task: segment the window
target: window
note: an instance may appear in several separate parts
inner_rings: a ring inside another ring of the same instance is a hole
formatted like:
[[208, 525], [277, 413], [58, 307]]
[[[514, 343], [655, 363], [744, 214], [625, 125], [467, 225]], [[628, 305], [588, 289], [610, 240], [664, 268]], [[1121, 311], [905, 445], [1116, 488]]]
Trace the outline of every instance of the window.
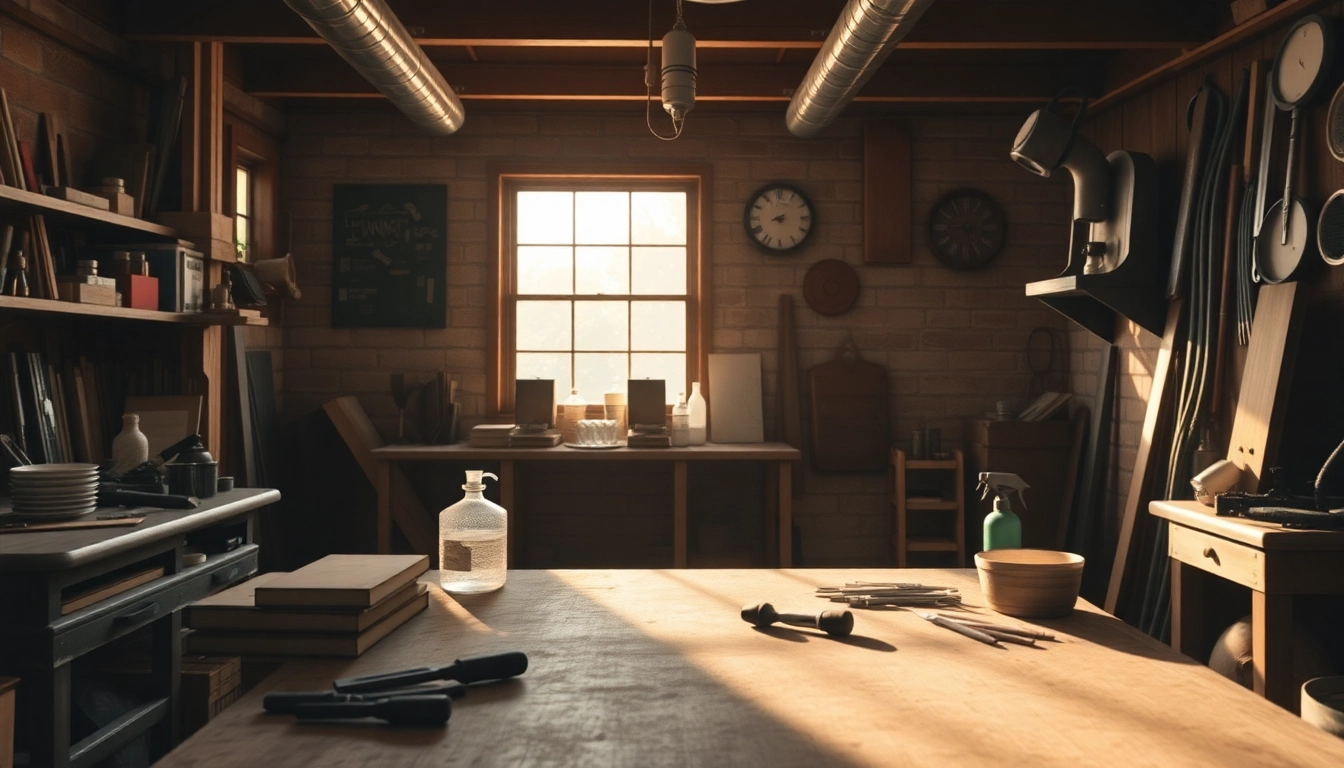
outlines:
[[248, 261], [249, 249], [255, 241], [253, 230], [254, 226], [252, 169], [245, 165], [237, 165], [236, 170], [235, 187], [235, 247], [239, 261]]
[[503, 411], [511, 410], [514, 378], [554, 378], [560, 403], [574, 387], [588, 403], [600, 404], [606, 391], [624, 391], [627, 378], [665, 379], [669, 404], [701, 374], [702, 334], [706, 327], [699, 286], [704, 267], [700, 256], [701, 178], [629, 177], [600, 178], [500, 178], [499, 356], [497, 402]]

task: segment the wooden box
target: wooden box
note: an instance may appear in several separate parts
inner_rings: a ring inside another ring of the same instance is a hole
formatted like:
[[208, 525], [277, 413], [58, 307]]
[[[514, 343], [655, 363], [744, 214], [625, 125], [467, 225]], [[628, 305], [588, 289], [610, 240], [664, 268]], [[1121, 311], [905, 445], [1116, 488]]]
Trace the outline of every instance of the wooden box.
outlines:
[[[1023, 547], [1056, 549], [1066, 472], [1074, 429], [1072, 422], [1066, 420], [1031, 422], [972, 419], [967, 424], [970, 465], [967, 482], [973, 486], [981, 471], [1009, 472], [1019, 475], [1030, 487], [1025, 493], [1025, 508], [1013, 498], [1013, 510], [1022, 519]], [[992, 509], [992, 499], [980, 500], [977, 493], [968, 522], [972, 541], [979, 541], [984, 518]]]
[[61, 300], [71, 302], [107, 306], [116, 306], [116, 290], [114, 286], [100, 285], [95, 285], [71, 281], [58, 280], [58, 295]]
[[159, 292], [159, 279], [151, 276], [135, 275], [129, 275], [126, 282], [126, 289], [123, 293], [123, 300], [124, 306], [137, 309], [156, 310], [160, 309]]
[[16, 678], [0, 677], [0, 768], [14, 768], [13, 753], [15, 727], [15, 689], [20, 681]]

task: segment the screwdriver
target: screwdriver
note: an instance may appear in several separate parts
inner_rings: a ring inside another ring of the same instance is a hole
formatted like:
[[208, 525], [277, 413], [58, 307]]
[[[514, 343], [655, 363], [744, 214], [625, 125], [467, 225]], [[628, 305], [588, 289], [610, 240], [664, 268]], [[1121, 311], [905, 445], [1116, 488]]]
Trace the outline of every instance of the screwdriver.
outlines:
[[334, 691], [341, 693], [364, 693], [402, 687], [440, 680], [454, 680], [467, 683], [516, 677], [526, 671], [528, 664], [527, 654], [517, 651], [461, 658], [451, 664], [431, 667], [424, 667], [359, 677], [339, 679], [333, 682]]
[[443, 726], [452, 714], [451, 697], [445, 694], [434, 694], [375, 698], [359, 701], [311, 703], [301, 703], [296, 706], [294, 712], [299, 719], [352, 719], [372, 717], [384, 720], [394, 725], [415, 726]]
[[435, 686], [427, 686], [387, 691], [376, 694], [355, 694], [332, 691], [277, 691], [266, 694], [263, 700], [263, 707], [268, 712], [282, 714], [294, 714], [299, 706], [307, 704], [352, 703], [372, 702], [385, 698], [394, 698], [411, 696], [446, 695], [453, 697], [465, 694], [466, 685], [454, 681]]

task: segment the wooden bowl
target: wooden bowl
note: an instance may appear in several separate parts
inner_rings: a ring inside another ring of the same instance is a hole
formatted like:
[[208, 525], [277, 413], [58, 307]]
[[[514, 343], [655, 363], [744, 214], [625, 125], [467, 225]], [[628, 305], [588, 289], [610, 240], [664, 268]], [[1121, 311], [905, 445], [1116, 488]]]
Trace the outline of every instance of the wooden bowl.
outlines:
[[1034, 549], [1001, 549], [977, 553], [975, 558], [981, 589], [991, 609], [1007, 615], [1026, 618], [1049, 618], [1066, 616], [1071, 614], [1079, 593], [1085, 559], [1073, 553]]
[[1332, 676], [1315, 678], [1307, 681], [1302, 687], [1301, 698], [1301, 716], [1304, 721], [1336, 736], [1344, 738], [1344, 676]]

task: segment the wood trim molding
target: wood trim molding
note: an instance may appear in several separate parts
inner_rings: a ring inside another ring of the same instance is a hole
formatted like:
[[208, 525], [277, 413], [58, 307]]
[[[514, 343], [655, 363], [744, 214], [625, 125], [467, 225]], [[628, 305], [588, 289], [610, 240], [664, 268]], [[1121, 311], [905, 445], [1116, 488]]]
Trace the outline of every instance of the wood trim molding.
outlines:
[[712, 166], [705, 164], [671, 164], [661, 161], [609, 164], [565, 161], [560, 162], [527, 163], [507, 162], [490, 164], [486, 169], [490, 185], [487, 200], [488, 239], [487, 250], [494, 262], [488, 271], [489, 293], [486, 413], [492, 417], [512, 412], [512, 393], [506, 384], [512, 377], [511, 355], [513, 326], [510, 305], [511, 265], [507, 255], [511, 222], [504, 220], [511, 208], [504, 203], [509, 182], [519, 180], [592, 181], [674, 181], [693, 184], [696, 206], [688, 211], [688, 230], [693, 233], [694, 242], [689, 244], [688, 283], [695, 295], [693, 314], [687, 317], [688, 362], [687, 369], [688, 381], [701, 381], [702, 391], [707, 390], [707, 359], [712, 346], [712, 268], [710, 250], [713, 177]]

